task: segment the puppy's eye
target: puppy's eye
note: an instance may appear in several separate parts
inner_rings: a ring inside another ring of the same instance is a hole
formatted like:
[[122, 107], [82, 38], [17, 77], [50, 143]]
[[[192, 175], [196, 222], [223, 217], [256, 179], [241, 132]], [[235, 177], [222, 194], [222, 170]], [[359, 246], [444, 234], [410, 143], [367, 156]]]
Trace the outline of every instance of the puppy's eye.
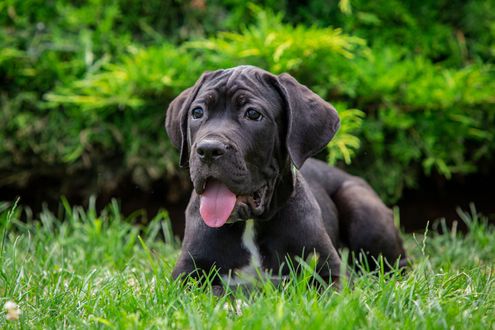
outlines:
[[259, 112], [251, 108], [248, 108], [245, 113], [245, 117], [249, 119], [250, 120], [256, 121], [260, 121], [263, 117], [263, 115]]
[[194, 119], [198, 119], [203, 117], [204, 113], [204, 110], [198, 106], [191, 111], [191, 114]]

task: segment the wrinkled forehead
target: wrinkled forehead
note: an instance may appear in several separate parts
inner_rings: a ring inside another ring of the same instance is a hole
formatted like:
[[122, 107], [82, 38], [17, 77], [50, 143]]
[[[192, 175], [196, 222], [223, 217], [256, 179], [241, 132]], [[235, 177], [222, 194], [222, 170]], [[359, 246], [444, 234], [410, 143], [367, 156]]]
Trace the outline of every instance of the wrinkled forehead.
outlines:
[[281, 98], [279, 93], [273, 83], [274, 76], [269, 73], [257, 68], [247, 67], [238, 67], [232, 69], [222, 70], [215, 72], [209, 77], [204, 82], [198, 91], [197, 98], [205, 98], [211, 101], [217, 101], [221, 99], [235, 103], [240, 103], [252, 101], [264, 101], [268, 106], [275, 107], [280, 107]]

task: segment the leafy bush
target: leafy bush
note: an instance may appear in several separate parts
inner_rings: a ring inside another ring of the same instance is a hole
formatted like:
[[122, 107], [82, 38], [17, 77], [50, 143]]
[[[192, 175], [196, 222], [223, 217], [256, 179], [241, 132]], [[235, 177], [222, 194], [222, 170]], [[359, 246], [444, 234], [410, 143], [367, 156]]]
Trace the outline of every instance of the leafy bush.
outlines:
[[[260, 7], [233, 0], [225, 4], [213, 1], [169, 2], [106, 1], [94, 0], [75, 5], [59, 0], [44, 6], [32, 1], [10, 0], [0, 4], [0, 82], [5, 88], [0, 93], [0, 186], [7, 184], [20, 185], [29, 183], [29, 178], [38, 174], [59, 175], [61, 167], [69, 170], [99, 167], [105, 174], [100, 180], [111, 181], [117, 175], [129, 175], [135, 183], [146, 189], [158, 178], [176, 176], [177, 154], [165, 136], [161, 125], [166, 106], [181, 90], [191, 85], [203, 71], [243, 64], [257, 65], [275, 73], [288, 72], [335, 105], [342, 119], [343, 127], [328, 147], [328, 162], [350, 164], [350, 171], [365, 176], [389, 202], [397, 201], [405, 187], [414, 187], [419, 176], [437, 173], [447, 178], [474, 172], [493, 164], [495, 111], [495, 76], [492, 65], [495, 52], [494, 1], [441, 2], [425, 0], [420, 3], [396, 1], [342, 1], [332, 5], [320, 0], [309, 0], [306, 6], [267, 2]], [[459, 8], [466, 10], [461, 18]], [[270, 8], [281, 11], [275, 15]]]
[[[58, 108], [50, 107], [43, 96], [56, 88], [63, 88], [83, 78], [100, 72], [102, 67], [118, 61], [133, 44], [159, 44], [165, 39], [181, 39], [176, 32], [179, 28], [184, 35], [200, 34], [205, 33], [192, 28], [197, 25], [198, 13], [188, 2], [166, 1], [148, 1], [144, 4], [136, 0], [114, 1], [94, 0], [76, 3], [60, 0], [47, 2], [35, 0], [31, 1], [7, 0], [0, 4], [0, 102], [0, 188], [6, 185], [25, 186], [38, 176], [54, 177], [61, 180], [68, 173], [100, 167], [98, 173], [106, 172], [101, 181], [115, 181], [115, 173], [134, 176], [144, 186], [149, 184], [148, 177], [134, 174], [146, 172], [155, 178], [163, 174], [163, 169], [157, 170], [154, 164], [148, 162], [145, 172], [141, 162], [142, 157], [154, 158], [158, 164], [176, 156], [171, 151], [163, 157], [161, 153], [150, 156], [146, 146], [158, 143], [165, 151], [170, 149], [161, 132], [155, 131], [156, 136], [142, 137], [141, 131], [154, 127], [161, 121], [160, 115], [148, 117], [135, 113], [124, 116], [98, 113], [79, 110], [68, 103]], [[120, 91], [119, 96], [133, 100], [133, 95], [124, 95], [125, 91]], [[159, 105], [162, 110], [172, 96], [170, 95]], [[133, 166], [120, 166], [122, 161], [129, 161]], [[139, 150], [141, 157], [134, 157]], [[170, 159], [167, 166], [172, 167]], [[181, 15], [187, 12], [190, 16]]]
[[[114, 122], [116, 117], [132, 117], [134, 113], [153, 117], [152, 122], [160, 121], [166, 104], [180, 91], [193, 84], [203, 71], [235, 66], [246, 63], [257, 65], [275, 73], [290, 72], [299, 77], [298, 72], [309, 73], [317, 69], [318, 63], [330, 61], [329, 57], [352, 58], [352, 49], [363, 44], [363, 40], [343, 35], [339, 30], [329, 29], [307, 29], [301, 26], [295, 28], [281, 23], [281, 16], [270, 15], [263, 11], [259, 12], [258, 25], [244, 29], [240, 34], [230, 33], [223, 33], [217, 38], [185, 43], [180, 48], [167, 44], [161, 46], [142, 49], [131, 49], [130, 54], [124, 57], [119, 64], [109, 64], [104, 66], [103, 71], [89, 76], [68, 86], [61, 87], [46, 95], [49, 107], [70, 106], [75, 109], [73, 116], [89, 116], [86, 120], [93, 118], [98, 121], [108, 119]], [[161, 125], [150, 131], [148, 123], [139, 127], [139, 121], [128, 121], [133, 126], [126, 128], [144, 135], [142, 139], [137, 139], [133, 136], [124, 137], [123, 148], [131, 159], [141, 158], [147, 163], [145, 167], [156, 166], [161, 153], [165, 152], [163, 168], [173, 173], [174, 163], [166, 162], [175, 159], [172, 146], [158, 143], [139, 145], [154, 140], [156, 132], [160, 132]], [[342, 130], [348, 134], [339, 134], [330, 146], [333, 160], [344, 158], [349, 162], [354, 149], [359, 146], [359, 142], [353, 134], [353, 129], [359, 128], [361, 113], [357, 110], [346, 110], [344, 103], [339, 105], [340, 115], [349, 119], [342, 121]], [[314, 82], [310, 85], [321, 94], [327, 94], [329, 90], [323, 85], [318, 87]], [[77, 149], [71, 156], [82, 156], [82, 149]], [[306, 57], [308, 61], [301, 61]]]
[[395, 198], [399, 197], [403, 186], [413, 186], [417, 175], [422, 171], [428, 175], [434, 170], [449, 179], [454, 174], [464, 174], [477, 171], [479, 161], [492, 159], [494, 135], [493, 129], [495, 100], [491, 91], [495, 90], [492, 67], [481, 65], [471, 65], [458, 69], [443, 68], [422, 57], [402, 59], [399, 51], [389, 49], [373, 50], [371, 58], [358, 60], [357, 70], [353, 72], [360, 95], [355, 96], [355, 107], [367, 110], [368, 115], [363, 128], [363, 136], [367, 155], [363, 155], [358, 162], [363, 161], [367, 164], [361, 167], [378, 187], [383, 177], [390, 181], [380, 186], [387, 191], [388, 195]]

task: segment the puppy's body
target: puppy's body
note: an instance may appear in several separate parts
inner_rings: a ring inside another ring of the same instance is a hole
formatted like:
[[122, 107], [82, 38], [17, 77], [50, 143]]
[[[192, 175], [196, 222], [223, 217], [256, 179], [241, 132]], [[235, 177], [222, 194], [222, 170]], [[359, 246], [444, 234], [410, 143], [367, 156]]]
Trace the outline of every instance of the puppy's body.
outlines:
[[[341, 261], [336, 249], [344, 245], [357, 253], [364, 252], [370, 259], [383, 255], [391, 264], [400, 258], [405, 264], [405, 255], [399, 235], [393, 223], [392, 213], [364, 181], [309, 157], [327, 144], [339, 127], [337, 112], [328, 104], [288, 75], [274, 76], [260, 69], [252, 67], [239, 67], [205, 74], [195, 86], [182, 93], [169, 107], [166, 126], [173, 143], [181, 148], [181, 164], [189, 166], [194, 188], [186, 213], [186, 225], [182, 252], [173, 273], [174, 277], [184, 274], [196, 274], [216, 267], [222, 276], [247, 267], [256, 260], [261, 269], [280, 275], [288, 274], [287, 261], [315, 253], [319, 256], [317, 268], [321, 277], [337, 279]], [[245, 227], [248, 223], [252, 227], [251, 244]]]
[[[206, 226], [198, 215], [199, 199], [194, 191], [186, 212], [186, 230], [181, 255], [173, 273], [174, 277], [184, 273], [190, 274], [198, 270], [209, 270], [214, 266], [225, 274], [229, 271], [244, 272], [246, 268], [254, 265], [280, 275], [287, 275], [289, 268], [279, 269], [286, 264], [286, 257], [305, 256], [314, 252], [318, 254], [322, 264], [319, 275], [326, 277], [331, 276], [335, 279], [339, 275], [340, 259], [335, 248], [346, 247], [357, 253], [366, 251], [369, 263], [374, 264], [372, 259], [382, 255], [391, 262], [400, 259], [401, 266], [405, 265], [405, 252], [402, 246], [402, 242], [393, 224], [392, 212], [386, 207], [367, 184], [361, 179], [350, 175], [336, 168], [328, 167], [324, 162], [309, 158], [296, 176], [295, 188], [290, 198], [275, 216], [268, 221], [253, 222], [254, 228], [246, 228], [247, 222], [237, 222], [218, 229], [213, 229]], [[248, 240], [246, 238], [246, 229], [250, 231]]]

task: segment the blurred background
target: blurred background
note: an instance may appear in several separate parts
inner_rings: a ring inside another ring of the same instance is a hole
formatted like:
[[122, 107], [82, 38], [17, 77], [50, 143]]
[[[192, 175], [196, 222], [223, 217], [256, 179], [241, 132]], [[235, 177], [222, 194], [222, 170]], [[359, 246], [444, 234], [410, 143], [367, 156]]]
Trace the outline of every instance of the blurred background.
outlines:
[[0, 199], [3, 210], [19, 197], [27, 219], [45, 207], [56, 211], [63, 196], [72, 204], [87, 205], [90, 196], [96, 196], [97, 207], [103, 207], [113, 198], [118, 198], [124, 213], [139, 212], [144, 222], [161, 208], [168, 209], [176, 234], [181, 235], [184, 208], [189, 198], [190, 184], [187, 171], [178, 169], [178, 154], [171, 145], [163, 128], [165, 111], [169, 103], [179, 92], [193, 84], [203, 71], [250, 63], [275, 73], [288, 72], [337, 107], [342, 121], [342, 129], [319, 157], [352, 173], [365, 177], [390, 206], [398, 205], [401, 224], [407, 231], [422, 230], [427, 222], [444, 216], [450, 222], [457, 218], [456, 207], [466, 207], [471, 202], [493, 222], [495, 217], [495, 138], [495, 1], [426, 0], [422, 1], [374, 0], [243, 1], [169, 0], [99, 0], [77, 1], [55, 0], [1, 0], [0, 5]]

